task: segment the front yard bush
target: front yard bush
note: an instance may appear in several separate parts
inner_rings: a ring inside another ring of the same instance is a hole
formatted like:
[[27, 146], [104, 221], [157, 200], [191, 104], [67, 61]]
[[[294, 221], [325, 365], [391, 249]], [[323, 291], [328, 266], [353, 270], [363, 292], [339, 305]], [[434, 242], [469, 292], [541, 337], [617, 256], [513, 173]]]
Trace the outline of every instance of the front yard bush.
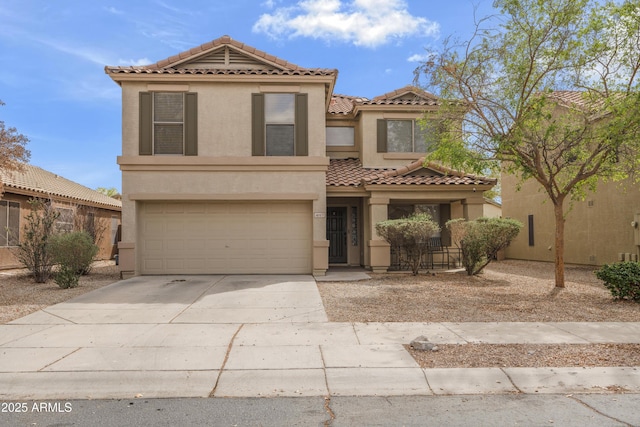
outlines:
[[80, 276], [87, 271], [98, 251], [98, 247], [94, 244], [90, 235], [85, 232], [72, 232], [52, 236], [49, 240], [49, 250], [54, 260], [59, 266], [55, 278], [56, 283], [62, 288], [76, 287]]
[[52, 259], [52, 254], [48, 249], [49, 241], [55, 231], [54, 225], [59, 214], [51, 205], [49, 201], [38, 199], [32, 199], [28, 201], [32, 209], [25, 219], [26, 223], [22, 231], [23, 237], [21, 242], [16, 249], [15, 254], [18, 259], [31, 273], [37, 283], [45, 283], [50, 277], [54, 263]]
[[403, 248], [406, 252], [414, 275], [418, 274], [422, 257], [427, 249], [427, 244], [430, 238], [434, 236], [440, 229], [439, 225], [432, 220], [431, 216], [425, 213], [418, 213], [406, 218], [382, 221], [376, 224], [376, 230], [379, 236], [386, 240], [391, 246], [399, 250]]
[[486, 218], [482, 217], [475, 220], [454, 219], [447, 222], [446, 226], [451, 232], [453, 242], [460, 248], [462, 256], [462, 263], [468, 275], [474, 275], [480, 273], [497, 255], [500, 250], [505, 249], [518, 234], [523, 225], [518, 220], [498, 218]]
[[622, 263], [608, 264], [603, 266], [595, 272], [597, 278], [604, 281], [604, 285], [611, 293], [615, 299], [628, 299], [636, 302], [640, 302], [640, 263], [636, 262], [620, 262]]

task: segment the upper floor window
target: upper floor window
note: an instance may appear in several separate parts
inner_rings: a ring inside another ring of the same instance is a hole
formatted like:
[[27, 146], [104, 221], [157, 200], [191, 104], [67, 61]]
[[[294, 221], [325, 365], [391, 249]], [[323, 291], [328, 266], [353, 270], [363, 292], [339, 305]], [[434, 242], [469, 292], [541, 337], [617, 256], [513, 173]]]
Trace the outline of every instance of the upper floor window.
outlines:
[[153, 93], [153, 117], [154, 121], [153, 128], [153, 150], [154, 154], [177, 154], [182, 155], [184, 151], [184, 97], [183, 93]]
[[339, 127], [328, 126], [326, 129], [326, 145], [338, 147], [339, 146], [346, 146], [353, 147], [355, 144], [355, 134], [354, 127]]
[[140, 114], [139, 155], [197, 155], [197, 93], [172, 92], [140, 92]]
[[270, 93], [264, 95], [265, 107], [266, 142], [265, 147], [267, 156], [293, 156], [295, 152], [295, 98], [294, 94], [282, 94]]
[[378, 122], [378, 152], [406, 152], [425, 153], [429, 151], [437, 135], [437, 131], [434, 126], [430, 126], [429, 123], [423, 124], [416, 120], [388, 120], [380, 119]]
[[257, 93], [252, 95], [252, 156], [308, 156], [308, 94], [278, 93]]
[[18, 202], [0, 201], [0, 247], [13, 246], [17, 246], [19, 243], [20, 215], [20, 205]]

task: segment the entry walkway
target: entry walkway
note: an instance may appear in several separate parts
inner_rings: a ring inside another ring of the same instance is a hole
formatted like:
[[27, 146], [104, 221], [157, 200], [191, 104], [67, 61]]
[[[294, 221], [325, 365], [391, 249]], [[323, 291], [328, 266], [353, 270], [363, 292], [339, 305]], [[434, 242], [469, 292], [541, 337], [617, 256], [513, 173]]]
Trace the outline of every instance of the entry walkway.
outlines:
[[600, 393], [612, 390], [640, 393], [640, 367], [556, 368], [421, 369], [403, 346], [419, 335], [426, 335], [433, 343], [640, 343], [640, 323], [328, 323], [314, 279], [308, 276], [159, 276], [131, 278], [0, 326], [0, 398], [4, 400], [35, 399], [66, 399], [190, 397], [346, 396], [514, 393]]

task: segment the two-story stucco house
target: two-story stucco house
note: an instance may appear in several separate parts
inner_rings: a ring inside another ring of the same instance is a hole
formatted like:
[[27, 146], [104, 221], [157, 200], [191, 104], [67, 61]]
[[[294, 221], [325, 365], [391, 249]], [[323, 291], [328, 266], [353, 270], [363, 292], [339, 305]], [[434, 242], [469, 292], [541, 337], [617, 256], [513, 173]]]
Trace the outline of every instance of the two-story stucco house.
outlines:
[[384, 272], [390, 265], [390, 246], [375, 233], [375, 222], [420, 210], [429, 210], [441, 224], [451, 217], [481, 217], [484, 191], [494, 186], [495, 180], [456, 173], [436, 167], [423, 168], [423, 158], [429, 136], [415, 121], [438, 107], [438, 99], [411, 86], [373, 99], [334, 95], [337, 70], [302, 68], [225, 36], [146, 67], [106, 67], [107, 74], [122, 87], [123, 125], [122, 155], [117, 159], [123, 174], [123, 219], [120, 264], [124, 275], [142, 274], [325, 273], [330, 264], [362, 266]]

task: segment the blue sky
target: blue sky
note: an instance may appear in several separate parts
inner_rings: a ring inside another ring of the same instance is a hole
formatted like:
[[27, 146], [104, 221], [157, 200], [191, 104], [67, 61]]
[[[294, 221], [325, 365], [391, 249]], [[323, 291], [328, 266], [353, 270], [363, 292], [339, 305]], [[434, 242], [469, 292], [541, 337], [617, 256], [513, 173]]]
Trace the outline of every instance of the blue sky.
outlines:
[[474, 23], [474, 9], [478, 18], [493, 13], [490, 0], [227, 0], [223, 1], [189, 0], [55, 0], [1, 0], [0, 12], [0, 98], [6, 105], [0, 108], [0, 119], [30, 139], [31, 163], [91, 188], [110, 187], [121, 189], [121, 177], [116, 158], [121, 152], [121, 97], [119, 87], [104, 72], [104, 65], [141, 65], [152, 63], [225, 35], [304, 67], [339, 69], [335, 92], [372, 98], [412, 83], [413, 71], [426, 53], [440, 45], [445, 37], [453, 35], [468, 39]]

